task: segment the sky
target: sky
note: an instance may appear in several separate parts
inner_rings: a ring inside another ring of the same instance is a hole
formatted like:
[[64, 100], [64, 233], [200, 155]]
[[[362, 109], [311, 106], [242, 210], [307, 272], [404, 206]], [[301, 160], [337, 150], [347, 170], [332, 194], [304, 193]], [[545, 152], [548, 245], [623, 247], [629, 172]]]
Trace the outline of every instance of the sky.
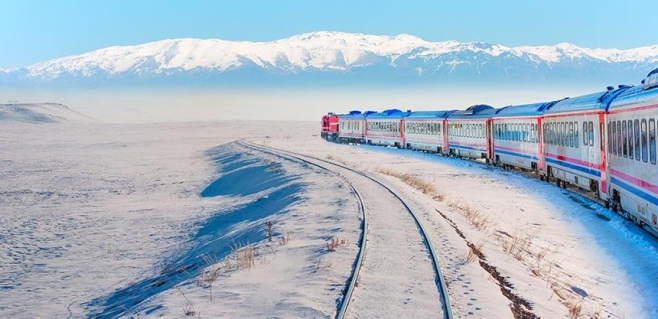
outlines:
[[217, 38], [229, 40], [265, 41], [280, 39], [301, 33], [326, 30], [383, 35], [411, 34], [429, 41], [480, 41], [510, 46], [527, 45], [550, 45], [568, 41], [580, 46], [623, 49], [654, 44], [658, 44], [658, 32], [643, 30], [653, 30], [658, 10], [658, 0], [644, 0], [629, 2], [620, 1], [558, 0], [544, 1], [510, 0], [487, 1], [483, 0], [435, 1], [410, 0], [406, 1], [336, 0], [332, 1], [266, 0], [199, 1], [143, 0], [70, 0], [48, 1], [27, 0], [13, 1], [0, 1], [0, 68], [14, 68], [64, 56], [78, 54], [105, 47], [117, 45], [131, 45], [171, 38]]

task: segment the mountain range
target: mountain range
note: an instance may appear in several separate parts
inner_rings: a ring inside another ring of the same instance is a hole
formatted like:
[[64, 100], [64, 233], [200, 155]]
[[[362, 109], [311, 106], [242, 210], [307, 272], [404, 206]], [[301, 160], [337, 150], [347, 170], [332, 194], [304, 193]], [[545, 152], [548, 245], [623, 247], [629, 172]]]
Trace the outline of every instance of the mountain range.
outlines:
[[410, 35], [385, 36], [323, 31], [298, 35], [276, 41], [264, 42], [229, 41], [214, 39], [171, 39], [131, 46], [113, 46], [78, 55], [63, 57], [12, 70], [0, 70], [0, 82], [5, 84], [30, 83], [50, 84], [55, 83], [103, 84], [140, 83], [234, 83], [252, 85], [262, 83], [279, 83], [325, 81], [337, 83], [404, 83], [433, 82], [453, 83], [487, 82], [519, 84], [538, 83], [595, 83], [610, 81], [638, 83], [649, 71], [658, 66], [658, 45], [623, 50], [585, 48], [566, 43], [549, 46], [522, 46], [514, 47], [478, 42], [432, 42]]

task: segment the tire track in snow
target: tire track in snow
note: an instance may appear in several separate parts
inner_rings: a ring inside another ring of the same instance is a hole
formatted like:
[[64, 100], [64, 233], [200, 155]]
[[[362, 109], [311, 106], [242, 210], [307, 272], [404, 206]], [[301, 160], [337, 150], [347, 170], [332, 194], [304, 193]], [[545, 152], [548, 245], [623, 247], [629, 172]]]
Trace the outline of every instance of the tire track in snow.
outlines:
[[[371, 225], [366, 234], [369, 246], [363, 264], [366, 271], [361, 274], [355, 269], [356, 273], [347, 291], [355, 291], [354, 295], [346, 294], [337, 317], [342, 318], [350, 304], [350, 315], [357, 317], [379, 317], [383, 315], [397, 317], [439, 317], [452, 318], [447, 289], [436, 255], [423, 226], [413, 211], [397, 193], [376, 179], [362, 172], [339, 164], [307, 155], [241, 142], [242, 145], [293, 157], [316, 166], [323, 167], [349, 179], [353, 185], [358, 186], [365, 202]], [[437, 287], [429, 288], [427, 276], [433, 276]], [[414, 224], [420, 233], [409, 232], [409, 223]], [[440, 296], [438, 305], [434, 293], [437, 288]], [[432, 269], [427, 269], [427, 262], [431, 262]], [[441, 308], [442, 312], [436, 313], [435, 308]], [[417, 235], [422, 236], [419, 242]], [[332, 169], [326, 168], [327, 163]], [[359, 288], [355, 290], [352, 284]]]

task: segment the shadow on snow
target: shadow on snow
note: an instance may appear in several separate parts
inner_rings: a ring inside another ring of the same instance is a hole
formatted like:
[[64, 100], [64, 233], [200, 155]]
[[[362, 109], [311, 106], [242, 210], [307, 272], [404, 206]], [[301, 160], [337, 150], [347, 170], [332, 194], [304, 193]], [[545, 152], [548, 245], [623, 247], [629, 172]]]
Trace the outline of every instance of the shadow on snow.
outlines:
[[[108, 295], [93, 300], [86, 305], [91, 311], [89, 318], [111, 318], [124, 315], [148, 299], [197, 276], [206, 267], [210, 265], [207, 260], [218, 261], [230, 254], [234, 244], [254, 243], [263, 239], [260, 230], [266, 217], [284, 213], [287, 207], [299, 200], [298, 193], [304, 188], [304, 184], [296, 181], [298, 177], [285, 175], [280, 164], [267, 162], [261, 159], [237, 152], [230, 145], [214, 148], [206, 153], [220, 168], [222, 175], [203, 190], [201, 197], [228, 196], [245, 196], [258, 194], [257, 199], [233, 210], [217, 213], [202, 223], [195, 234], [190, 238], [189, 250], [173, 258], [162, 271], [153, 276], [131, 284]], [[147, 314], [162, 307], [157, 305], [152, 309], [146, 309]]]

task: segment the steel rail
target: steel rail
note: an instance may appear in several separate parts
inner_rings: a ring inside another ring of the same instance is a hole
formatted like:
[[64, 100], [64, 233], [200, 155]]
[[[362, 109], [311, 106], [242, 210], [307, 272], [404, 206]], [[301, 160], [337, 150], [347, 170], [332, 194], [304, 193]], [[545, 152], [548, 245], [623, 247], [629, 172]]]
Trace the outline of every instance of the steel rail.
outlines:
[[[442, 272], [440, 266], [436, 252], [424, 227], [420, 220], [411, 208], [398, 194], [385, 184], [363, 172], [347, 166], [312, 156], [266, 146], [256, 145], [252, 143], [247, 143], [241, 142], [245, 145], [251, 145], [256, 147], [260, 147], [273, 152], [278, 152], [294, 156], [300, 160], [308, 163], [309, 162], [297, 157], [305, 157], [336, 166], [350, 171], [360, 175], [374, 182], [385, 189], [390, 193], [402, 204], [412, 217], [419, 229], [425, 243], [429, 251], [436, 277], [440, 287], [439, 292], [443, 302], [444, 314], [446, 319], [453, 319], [453, 316], [450, 304], [448, 291], [446, 282]], [[345, 303], [345, 297], [341, 305], [341, 311], [338, 312], [336, 318], [341, 319], [344, 317], [349, 303], [349, 299]], [[350, 287], [352, 292], [354, 287]], [[316, 166], [319, 165], [311, 163]]]

